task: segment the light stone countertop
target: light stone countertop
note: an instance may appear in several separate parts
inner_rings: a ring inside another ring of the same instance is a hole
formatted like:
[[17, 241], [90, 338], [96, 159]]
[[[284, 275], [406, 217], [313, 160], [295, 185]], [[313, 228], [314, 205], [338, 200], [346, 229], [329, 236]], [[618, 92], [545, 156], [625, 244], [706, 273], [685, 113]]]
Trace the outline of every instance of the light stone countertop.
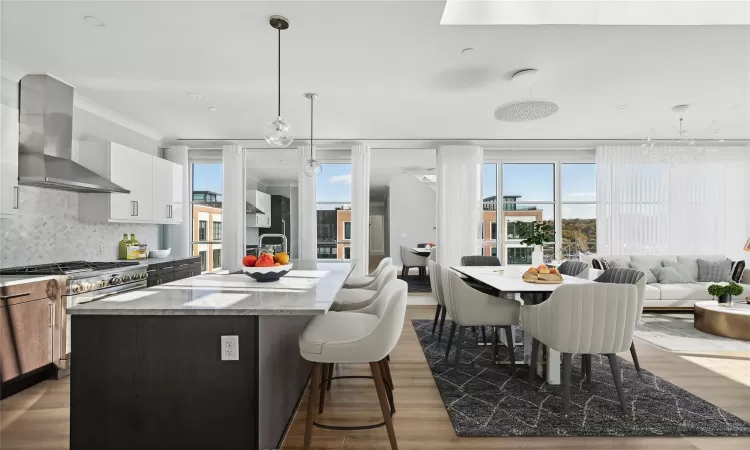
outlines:
[[105, 315], [323, 315], [330, 309], [334, 298], [353, 269], [354, 263], [327, 263], [294, 261], [294, 268], [278, 281], [261, 283], [243, 274], [226, 275], [206, 274], [152, 287], [115, 295], [99, 300], [78, 305], [67, 309], [68, 314]]
[[34, 283], [42, 281], [50, 280], [54, 280], [58, 279], [58, 275], [0, 275], [0, 287], [5, 287], [24, 284], [30, 283]]

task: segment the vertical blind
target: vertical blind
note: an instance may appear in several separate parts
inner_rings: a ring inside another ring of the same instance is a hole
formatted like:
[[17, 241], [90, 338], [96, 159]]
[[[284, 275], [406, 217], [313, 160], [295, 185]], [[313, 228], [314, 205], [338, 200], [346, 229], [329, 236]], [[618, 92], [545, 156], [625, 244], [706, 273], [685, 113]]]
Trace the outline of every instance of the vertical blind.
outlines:
[[750, 150], [742, 147], [689, 148], [683, 147], [659, 147], [650, 149], [630, 146], [604, 146], [596, 149], [597, 177], [597, 245], [599, 253], [606, 255], [658, 254], [727, 254], [741, 240], [749, 225], [750, 207], [750, 185], [747, 181]]

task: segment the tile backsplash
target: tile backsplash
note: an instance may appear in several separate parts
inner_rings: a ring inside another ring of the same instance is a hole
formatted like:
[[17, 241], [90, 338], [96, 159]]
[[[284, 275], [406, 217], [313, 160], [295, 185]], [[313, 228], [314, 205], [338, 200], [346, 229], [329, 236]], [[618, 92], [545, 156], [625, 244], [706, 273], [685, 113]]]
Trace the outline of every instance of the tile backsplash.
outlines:
[[32, 187], [21, 185], [19, 195], [19, 210], [15, 216], [0, 220], [0, 267], [8, 267], [75, 260], [87, 260], [100, 261], [118, 259], [118, 245], [123, 233], [134, 233], [139, 242], [147, 244], [151, 250], [159, 247], [160, 225], [115, 223], [84, 223], [78, 221], [78, 206], [79, 194], [72, 192]]

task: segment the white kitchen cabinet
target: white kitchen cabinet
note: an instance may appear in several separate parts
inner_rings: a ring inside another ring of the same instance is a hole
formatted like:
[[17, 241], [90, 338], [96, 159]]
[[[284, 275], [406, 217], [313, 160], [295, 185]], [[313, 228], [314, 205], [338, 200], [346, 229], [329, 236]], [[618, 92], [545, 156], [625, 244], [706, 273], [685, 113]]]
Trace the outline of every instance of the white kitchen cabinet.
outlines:
[[246, 201], [254, 205], [254, 206], [265, 214], [247, 214], [246, 221], [246, 226], [250, 227], [267, 228], [271, 226], [271, 197], [269, 194], [255, 190], [248, 190], [246, 194]]
[[5, 105], [1, 105], [0, 114], [0, 218], [15, 215], [18, 210], [19, 191], [18, 182], [18, 164], [19, 116], [19, 110]]
[[179, 224], [182, 222], [182, 209], [183, 205], [182, 192], [182, 166], [161, 158], [153, 157], [153, 220], [158, 223]]
[[[80, 141], [78, 162], [91, 170], [124, 188], [130, 190], [130, 194], [118, 193], [83, 193], [79, 195], [79, 220], [96, 223], [107, 222], [146, 223], [172, 224], [181, 223], [182, 195], [182, 167], [174, 163], [113, 142], [102, 142]], [[180, 202], [173, 202], [177, 197]]]

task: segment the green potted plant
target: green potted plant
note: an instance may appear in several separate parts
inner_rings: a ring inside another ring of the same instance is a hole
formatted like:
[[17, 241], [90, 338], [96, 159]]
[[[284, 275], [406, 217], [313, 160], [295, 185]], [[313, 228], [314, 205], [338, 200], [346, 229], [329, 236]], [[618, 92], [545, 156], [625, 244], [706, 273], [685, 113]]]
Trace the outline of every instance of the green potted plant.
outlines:
[[532, 256], [532, 265], [537, 266], [543, 264], [543, 256], [542, 247], [545, 242], [550, 242], [554, 241], [554, 227], [551, 221], [546, 221], [538, 222], [519, 222], [520, 227], [517, 235], [522, 239], [521, 244], [535, 247]]
[[707, 290], [710, 295], [717, 298], [719, 304], [731, 306], [732, 304], [732, 297], [741, 295], [744, 291], [743, 287], [733, 282], [726, 285], [714, 284], [708, 286]]

